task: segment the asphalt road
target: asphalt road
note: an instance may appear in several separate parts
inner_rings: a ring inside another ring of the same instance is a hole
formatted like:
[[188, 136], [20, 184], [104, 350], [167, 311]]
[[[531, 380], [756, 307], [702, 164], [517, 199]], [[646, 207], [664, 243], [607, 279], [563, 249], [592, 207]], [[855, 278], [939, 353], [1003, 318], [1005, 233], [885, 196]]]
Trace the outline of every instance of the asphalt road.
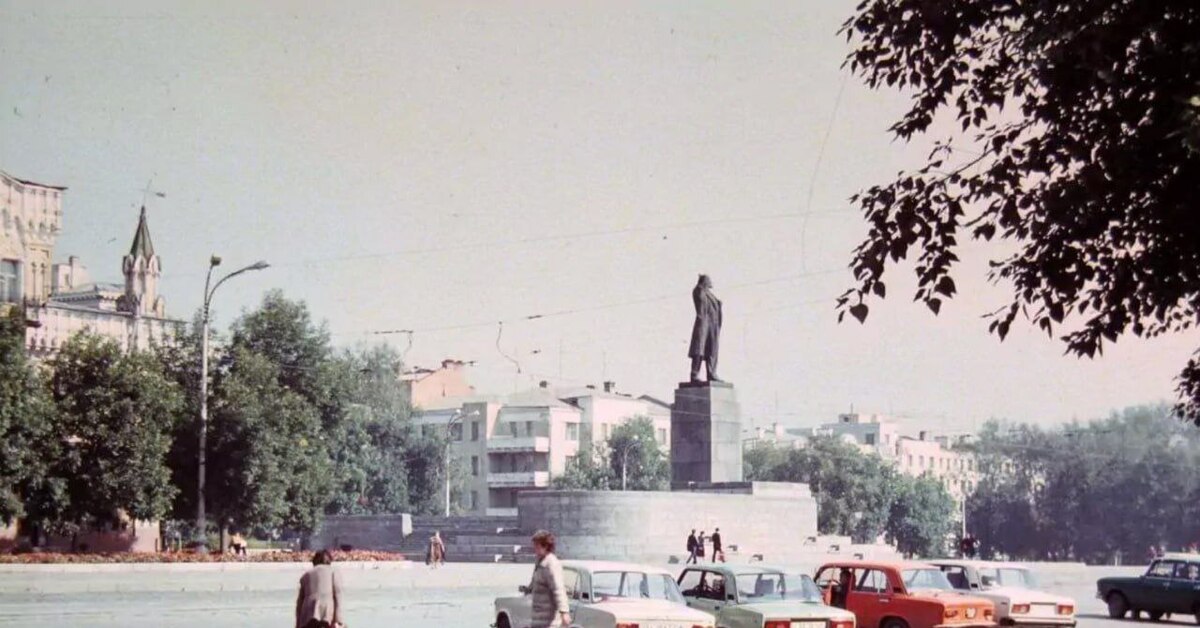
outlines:
[[[0, 572], [0, 625], [49, 627], [70, 626], [93, 628], [195, 628], [215, 626], [257, 628], [288, 626], [295, 601], [294, 585], [300, 571], [286, 568], [265, 571], [60, 573]], [[419, 566], [402, 570], [345, 570], [349, 628], [489, 626], [490, 622], [493, 597], [510, 594], [529, 577], [529, 565], [450, 565], [436, 573]], [[1094, 597], [1094, 579], [1115, 571], [1110, 568], [1089, 568], [1085, 574], [1068, 578], [1044, 579], [1046, 589], [1076, 598], [1080, 623], [1083, 628], [1143, 625], [1150, 622], [1108, 619], [1103, 604]], [[1195, 625], [1192, 616], [1176, 617], [1159, 625]]]

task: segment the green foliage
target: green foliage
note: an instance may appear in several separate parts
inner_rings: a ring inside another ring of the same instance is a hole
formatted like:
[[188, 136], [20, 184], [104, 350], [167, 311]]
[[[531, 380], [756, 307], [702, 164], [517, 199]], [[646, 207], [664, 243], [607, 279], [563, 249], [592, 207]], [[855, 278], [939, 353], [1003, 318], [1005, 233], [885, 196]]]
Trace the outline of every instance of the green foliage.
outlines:
[[607, 443], [607, 453], [613, 488], [644, 491], [669, 489], [671, 472], [669, 459], [657, 442], [654, 423], [649, 417], [635, 417], [614, 427]]
[[218, 521], [231, 524], [234, 528], [267, 531], [281, 529], [310, 531], [315, 528], [328, 498], [331, 486], [329, 459], [317, 412], [301, 395], [280, 385], [277, 365], [265, 357], [237, 347], [230, 356], [230, 370], [223, 375], [218, 388], [220, 394], [212, 408], [207, 502]]
[[48, 482], [48, 462], [57, 456], [57, 444], [50, 436], [53, 417], [53, 407], [46, 391], [33, 367], [27, 361], [24, 350], [25, 330], [24, 316], [18, 307], [0, 317], [0, 522], [7, 524], [26, 514], [25, 503], [27, 497]]
[[165, 374], [159, 362], [147, 354], [123, 354], [114, 341], [85, 332], [72, 337], [48, 363], [50, 388], [56, 410], [52, 439], [62, 443], [62, 453], [54, 462], [52, 474], [65, 481], [64, 501], [56, 513], [41, 512], [51, 523], [65, 529], [115, 521], [120, 511], [138, 519], [155, 520], [165, 515], [177, 490], [170, 482], [170, 471], [166, 463], [172, 432], [184, 407], [178, 385]]
[[[1200, 31], [1200, 6], [1194, 1], [1063, 0], [1059, 2], [864, 0], [841, 29], [855, 46], [846, 63], [872, 87], [897, 88], [910, 97], [910, 109], [890, 128], [895, 137], [906, 140], [929, 132], [935, 118], [950, 116], [961, 126], [961, 137], [939, 141], [923, 166], [853, 196], [870, 227], [852, 262], [857, 284], [839, 299], [840, 315], [866, 319], [869, 297], [885, 297], [884, 269], [914, 254], [917, 295], [935, 314], [958, 291], [952, 277], [961, 238], [1005, 241], [988, 277], [1012, 286], [1011, 303], [990, 314], [990, 330], [1003, 339], [1019, 315], [1051, 336], [1058, 329], [1069, 353], [1093, 356], [1126, 332], [1144, 338], [1191, 328], [1200, 322], [1200, 241], [1194, 209], [1200, 202], [1200, 153], [1197, 149], [1200, 55], [1196, 53], [1196, 33]], [[1200, 356], [1196, 354], [1179, 377], [1180, 416], [1200, 423]]]
[[565, 490], [609, 490], [612, 479], [612, 470], [609, 464], [606, 449], [596, 448], [584, 448], [575, 456], [568, 460], [564, 473], [554, 478], [553, 483], [555, 488]]
[[954, 531], [958, 517], [953, 499], [939, 481], [929, 476], [913, 477], [901, 474], [896, 479], [896, 491], [888, 516], [887, 527], [890, 537], [894, 539], [897, 549], [905, 555], [928, 557], [945, 556], [947, 540]]
[[903, 476], [877, 455], [864, 453], [855, 446], [833, 437], [814, 437], [804, 448], [783, 450], [769, 443], [759, 443], [744, 454], [746, 480], [808, 483], [818, 503], [818, 528], [821, 533], [851, 536], [856, 542], [872, 542], [882, 534], [887, 534], [903, 551], [925, 555], [938, 554], [953, 517], [953, 501], [936, 480]]
[[968, 529], [981, 540], [983, 552], [1033, 560], [1078, 560], [1105, 564], [1121, 554], [1126, 562], [1144, 559], [1150, 545], [1182, 548], [1196, 541], [1194, 522], [1200, 517], [1200, 480], [1195, 471], [1200, 462], [1200, 435], [1175, 419], [1167, 407], [1133, 408], [1104, 420], [1084, 424], [1074, 423], [1053, 429], [993, 423], [986, 428], [977, 447], [981, 481], [968, 502]]

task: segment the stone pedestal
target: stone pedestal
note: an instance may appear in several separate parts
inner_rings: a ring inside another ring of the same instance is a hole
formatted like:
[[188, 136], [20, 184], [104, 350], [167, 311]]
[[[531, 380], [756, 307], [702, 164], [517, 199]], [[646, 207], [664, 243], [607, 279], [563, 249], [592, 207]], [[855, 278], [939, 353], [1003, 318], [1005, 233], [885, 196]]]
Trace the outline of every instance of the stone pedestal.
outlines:
[[685, 488], [692, 484], [705, 484], [743, 481], [740, 412], [733, 385], [722, 382], [687, 383], [679, 384], [675, 392], [671, 418], [672, 488]]

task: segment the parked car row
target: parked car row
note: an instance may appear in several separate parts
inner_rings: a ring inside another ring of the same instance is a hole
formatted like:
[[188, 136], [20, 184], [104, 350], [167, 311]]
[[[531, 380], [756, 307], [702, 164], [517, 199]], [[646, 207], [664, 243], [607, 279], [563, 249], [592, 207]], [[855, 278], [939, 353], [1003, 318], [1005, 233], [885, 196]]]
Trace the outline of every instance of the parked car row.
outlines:
[[[978, 561], [888, 562], [844, 561], [827, 563], [818, 569], [814, 577], [793, 569], [760, 565], [704, 564], [684, 567], [677, 576], [661, 568], [625, 563], [590, 561], [562, 561], [573, 626], [615, 628], [988, 628], [996, 625], [1057, 628], [1076, 625], [1074, 600], [1037, 591], [1032, 573], [1019, 565]], [[523, 595], [495, 599], [495, 628], [522, 628], [529, 623], [532, 602], [522, 586]]]

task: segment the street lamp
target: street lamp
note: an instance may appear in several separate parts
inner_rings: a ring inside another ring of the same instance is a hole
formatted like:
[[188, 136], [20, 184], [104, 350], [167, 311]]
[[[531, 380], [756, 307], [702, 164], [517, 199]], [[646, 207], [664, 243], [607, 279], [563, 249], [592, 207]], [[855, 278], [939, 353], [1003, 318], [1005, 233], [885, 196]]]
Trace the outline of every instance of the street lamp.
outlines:
[[269, 265], [266, 261], [260, 261], [227, 274], [210, 287], [213, 270], [222, 263], [221, 257], [211, 256], [206, 278], [202, 308], [201, 353], [200, 398], [200, 425], [198, 451], [198, 484], [196, 522], [197, 526], [197, 541], [206, 540], [206, 516], [205, 507], [208, 404], [208, 344], [211, 300], [216, 290], [227, 280], [242, 273], [266, 269]]
[[445, 467], [444, 490], [444, 512], [446, 517], [450, 517], [451, 495], [451, 484], [450, 480], [451, 460], [450, 451], [451, 441], [453, 434], [453, 425], [457, 422], [460, 426], [465, 418], [475, 417], [480, 414], [476, 409], [465, 413], [459, 410], [447, 421], [447, 431], [445, 449]]
[[621, 465], [622, 475], [621, 480], [622, 486], [621, 490], [623, 491], [627, 490], [627, 461], [629, 450], [635, 447], [640, 447], [641, 443], [638, 439], [634, 438], [633, 439], [627, 440], [620, 449], [622, 462]]

